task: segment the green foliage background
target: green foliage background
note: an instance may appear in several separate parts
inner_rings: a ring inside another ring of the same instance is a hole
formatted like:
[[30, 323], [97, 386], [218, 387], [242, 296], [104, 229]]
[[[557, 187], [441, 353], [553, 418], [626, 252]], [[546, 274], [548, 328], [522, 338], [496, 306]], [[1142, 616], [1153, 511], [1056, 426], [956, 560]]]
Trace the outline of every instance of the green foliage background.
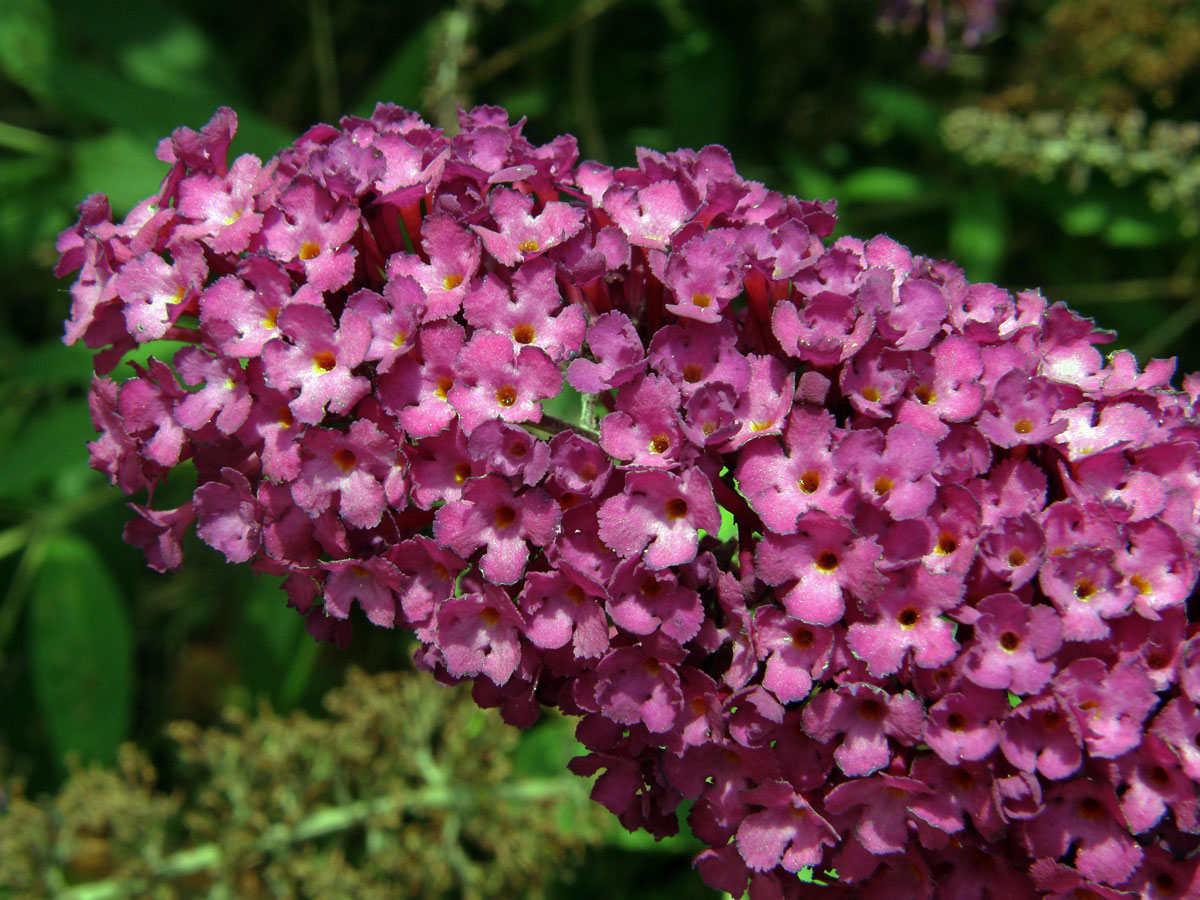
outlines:
[[[1184, 372], [1200, 368], [1200, 243], [1200, 11], [1184, 0], [1016, 0], [1002, 7], [1001, 28], [979, 48], [950, 47], [940, 66], [922, 64], [926, 32], [882, 29], [868, 0], [764, 0], [751, 4], [673, 0], [414, 0], [301, 0], [287, 5], [149, 0], [6, 0], [0, 4], [0, 792], [51, 797], [67, 779], [66, 757], [113, 765], [121, 741], [133, 741], [158, 770], [141, 789], [164, 794], [185, 783], [164, 726], [175, 719], [213, 726], [227, 704], [251, 712], [261, 697], [280, 713], [315, 710], [352, 663], [375, 673], [404, 668], [411, 648], [397, 635], [363, 627], [345, 654], [314, 646], [272, 582], [229, 566], [193, 539], [183, 573], [156, 577], [120, 539], [124, 498], [86, 465], [88, 354], [60, 343], [68, 286], [52, 279], [53, 241], [85, 194], [104, 190], [120, 215], [155, 188], [164, 171], [153, 155], [156, 141], [182, 123], [199, 128], [220, 104], [237, 108], [241, 125], [233, 150], [269, 156], [316, 121], [369, 112], [380, 99], [415, 107], [437, 124], [452, 128], [455, 104], [496, 103], [530, 119], [526, 131], [537, 142], [567, 131], [578, 135], [583, 154], [613, 164], [632, 164], [635, 147], [728, 145], [743, 174], [802, 196], [839, 199], [843, 234], [888, 233], [922, 253], [957, 259], [971, 277], [1018, 289], [1034, 286], [1111, 326], [1140, 357], [1179, 355]], [[661, 844], [626, 835], [612, 824], [578, 826], [577, 838], [592, 848], [578, 865], [572, 897], [712, 897], [687, 867], [696, 843], [685, 837]], [[556, 777], [574, 748], [568, 727], [553, 721], [520, 737], [518, 775]], [[169, 486], [158, 505], [188, 496], [182, 484]]]

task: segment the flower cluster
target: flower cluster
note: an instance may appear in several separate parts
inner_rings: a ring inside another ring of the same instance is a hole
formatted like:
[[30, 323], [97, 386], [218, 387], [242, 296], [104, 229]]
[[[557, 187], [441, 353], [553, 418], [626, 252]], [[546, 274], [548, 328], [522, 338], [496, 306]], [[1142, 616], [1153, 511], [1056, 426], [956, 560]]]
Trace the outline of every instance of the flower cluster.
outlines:
[[[236, 119], [223, 109], [199, 132], [181, 128], [158, 147], [170, 169], [159, 192], [116, 224], [102, 195], [85, 200], [78, 225], [61, 235], [59, 274], [79, 270], [65, 339], [100, 349], [90, 402], [99, 435], [91, 462], [129, 493], [147, 490], [126, 535], [160, 571], [180, 565], [180, 537], [189, 526], [229, 559], [278, 575], [315, 636], [345, 641], [355, 601], [373, 624], [413, 630], [420, 664], [447, 680], [472, 680], [475, 700], [526, 726], [545, 704], [581, 718], [575, 773], [598, 776], [592, 794], [629, 828], [670, 835], [687, 800], [691, 830], [708, 845], [696, 864], [710, 885], [760, 900], [799, 896], [804, 872], [814, 897], [1199, 897], [1200, 642], [1186, 616], [1200, 549], [1200, 377], [1172, 390], [1173, 363], [1097, 351], [1110, 335], [1039, 294], [968, 283], [955, 265], [920, 257], [887, 237], [832, 240], [834, 205], [788, 198], [738, 176], [725, 149], [640, 154], [633, 169], [579, 161], [570, 136], [536, 147], [495, 107], [465, 112], [453, 138], [392, 105], [314, 129], [267, 163], [248, 155], [226, 163]], [[174, 510], [153, 506], [156, 485], [187, 460], [198, 477], [193, 499]], [[170, 363], [151, 357], [120, 383], [108, 375], [138, 344], [181, 341]]]
[[878, 15], [881, 26], [911, 32], [923, 25], [929, 42], [923, 55], [926, 64], [945, 65], [952, 50], [977, 46], [997, 30], [1001, 16], [1008, 4], [1003, 0], [885, 0]]

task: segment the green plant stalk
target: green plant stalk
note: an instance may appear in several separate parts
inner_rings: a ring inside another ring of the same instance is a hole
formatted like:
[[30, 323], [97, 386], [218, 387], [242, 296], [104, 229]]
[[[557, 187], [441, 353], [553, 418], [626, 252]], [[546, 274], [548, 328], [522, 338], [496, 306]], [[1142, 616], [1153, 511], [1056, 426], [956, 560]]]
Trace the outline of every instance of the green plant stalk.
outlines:
[[65, 143], [36, 131], [0, 121], [0, 147], [39, 156], [55, 156], [63, 154], [66, 148]]
[[[306, 816], [293, 826], [278, 824], [267, 829], [256, 843], [257, 849], [265, 854], [278, 852], [291, 845], [330, 836], [361, 825], [373, 818], [390, 815], [403, 810], [469, 810], [479, 805], [481, 798], [471, 789], [443, 783], [395, 793], [375, 800], [364, 800], [318, 810]], [[561, 797], [581, 790], [587, 782], [573, 778], [526, 778], [510, 784], [497, 785], [487, 799], [533, 802]], [[153, 866], [154, 876], [159, 879], [172, 879], [219, 867], [223, 861], [222, 847], [217, 843], [208, 843], [174, 852]], [[131, 886], [117, 878], [71, 886], [54, 894], [56, 900], [117, 900], [132, 894]]]

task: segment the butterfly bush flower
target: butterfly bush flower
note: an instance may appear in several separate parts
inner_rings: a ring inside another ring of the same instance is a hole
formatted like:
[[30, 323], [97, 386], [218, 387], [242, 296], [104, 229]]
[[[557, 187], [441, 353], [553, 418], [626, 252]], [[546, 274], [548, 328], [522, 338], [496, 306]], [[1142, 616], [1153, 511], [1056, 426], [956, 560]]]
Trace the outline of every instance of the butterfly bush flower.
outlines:
[[[59, 275], [77, 272], [64, 339], [96, 350], [91, 463], [133, 498], [126, 536], [158, 571], [179, 567], [187, 529], [229, 560], [278, 577], [315, 638], [346, 643], [356, 627], [408, 628], [417, 638], [416, 662], [446, 681], [473, 680], [476, 699], [524, 727], [544, 704], [580, 718], [574, 773], [597, 776], [592, 794], [630, 828], [674, 834], [686, 799], [702, 877], [716, 888], [760, 900], [805, 897], [1198, 897], [1200, 880], [1200, 650], [1195, 593], [1200, 553], [1200, 377], [1172, 386], [1173, 363], [1099, 352], [1109, 334], [1038, 293], [969, 283], [954, 264], [917, 255], [888, 237], [831, 239], [835, 204], [787, 197], [740, 177], [723, 148], [639, 153], [631, 168], [580, 161], [569, 135], [536, 147], [498, 107], [462, 111], [454, 138], [393, 105], [314, 128], [270, 160], [228, 156], [237, 116], [223, 108], [199, 131], [181, 127], [157, 148], [168, 168], [159, 191], [118, 222], [102, 195], [89, 197], [59, 241]], [[156, 489], [189, 460], [197, 481], [191, 500], [166, 509]], [[121, 363], [142, 344], [150, 361]]]

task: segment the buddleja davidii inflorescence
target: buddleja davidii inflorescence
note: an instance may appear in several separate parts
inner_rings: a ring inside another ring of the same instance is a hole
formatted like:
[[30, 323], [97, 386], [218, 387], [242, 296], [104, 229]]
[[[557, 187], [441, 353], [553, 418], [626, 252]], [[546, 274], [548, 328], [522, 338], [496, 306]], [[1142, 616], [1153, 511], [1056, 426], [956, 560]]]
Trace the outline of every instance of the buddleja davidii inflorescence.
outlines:
[[[668, 836], [686, 799], [692, 831], [710, 846], [695, 861], [710, 885], [759, 898], [815, 895], [979, 897], [984, 883], [1010, 897], [1141, 891], [1166, 898], [1195, 892], [1200, 661], [1185, 609], [1197, 577], [1198, 378], [1172, 390], [1173, 363], [1097, 351], [1111, 336], [1039, 294], [968, 283], [955, 265], [920, 257], [887, 237], [833, 240], [834, 204], [801, 201], [740, 178], [724, 148], [640, 153], [632, 169], [578, 161], [573, 137], [533, 146], [497, 107], [464, 112], [452, 138], [403, 109], [381, 104], [371, 118], [318, 126], [265, 164], [250, 155], [226, 162], [236, 118], [222, 109], [200, 133], [182, 127], [158, 147], [170, 169], [159, 192], [117, 224], [97, 194], [60, 240], [60, 275], [78, 269], [66, 339], [98, 348], [92, 463], [129, 493], [148, 490], [125, 534], [158, 570], [180, 565], [180, 537], [189, 526], [227, 558], [279, 576], [316, 637], [347, 642], [354, 601], [375, 626], [410, 628], [421, 641], [417, 662], [448, 680], [473, 680], [475, 700], [523, 727], [547, 704], [581, 718], [577, 734], [590, 752], [571, 764], [626, 827]], [[174, 510], [154, 506], [154, 487], [187, 459], [198, 475], [193, 499]], [[108, 375], [139, 344], [182, 341], [169, 363], [152, 358], [121, 383]]]

